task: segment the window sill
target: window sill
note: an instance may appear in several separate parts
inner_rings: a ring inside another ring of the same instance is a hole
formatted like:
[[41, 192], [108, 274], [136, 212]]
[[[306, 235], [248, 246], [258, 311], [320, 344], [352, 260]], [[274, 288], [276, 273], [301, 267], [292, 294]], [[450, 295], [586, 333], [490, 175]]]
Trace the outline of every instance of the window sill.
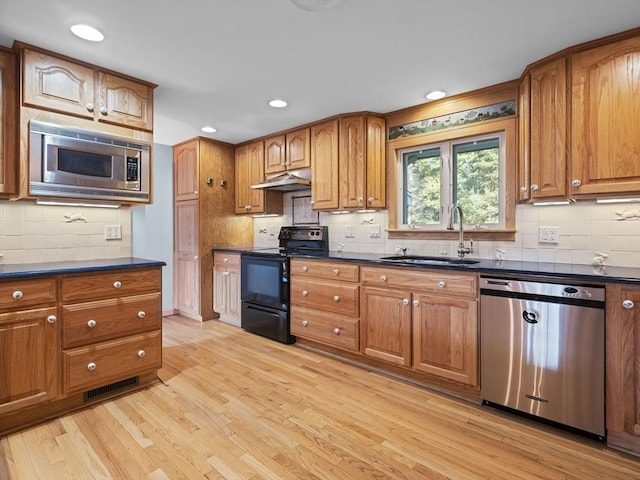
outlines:
[[[416, 239], [439, 240], [458, 240], [460, 232], [456, 229], [452, 231], [446, 230], [430, 230], [417, 228], [415, 229], [387, 229], [389, 239]], [[464, 231], [465, 240], [504, 241], [515, 241], [516, 237], [516, 230], [498, 230], [482, 229], [480, 230], [470, 229]]]

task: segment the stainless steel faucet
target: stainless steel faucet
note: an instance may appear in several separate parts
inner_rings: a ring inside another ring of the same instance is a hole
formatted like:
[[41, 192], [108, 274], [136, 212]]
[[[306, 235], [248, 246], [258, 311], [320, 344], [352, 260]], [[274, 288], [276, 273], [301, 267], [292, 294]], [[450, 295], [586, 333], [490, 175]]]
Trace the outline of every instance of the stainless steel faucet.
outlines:
[[447, 230], [454, 230], [453, 226], [456, 209], [458, 211], [459, 217], [459, 243], [457, 249], [458, 257], [463, 258], [465, 254], [473, 253], [473, 240], [470, 240], [470, 246], [466, 247], [464, 243], [464, 237], [463, 222], [464, 216], [463, 211], [461, 207], [457, 202], [451, 207], [449, 220]]

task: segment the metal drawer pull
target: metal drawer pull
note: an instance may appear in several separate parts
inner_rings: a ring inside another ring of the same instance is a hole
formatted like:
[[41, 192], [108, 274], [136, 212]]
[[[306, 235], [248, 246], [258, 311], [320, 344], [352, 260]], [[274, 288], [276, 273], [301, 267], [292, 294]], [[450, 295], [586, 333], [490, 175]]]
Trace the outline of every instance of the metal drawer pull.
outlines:
[[146, 354], [145, 350], [142, 350], [142, 349], [137, 352], [137, 356], [140, 358], [143, 358]]
[[224, 258], [223, 262], [226, 263], [228, 262], [228, 258]]
[[86, 105], [86, 109], [91, 112], [93, 112], [95, 108], [93, 103], [89, 103]]
[[108, 112], [108, 110], [106, 106], [101, 106], [100, 108], [100, 112], [101, 114], [106, 115]]
[[387, 281], [387, 276], [385, 275], [381, 275], [380, 277], [380, 281], [384, 282]]
[[442, 281], [438, 282], [438, 287], [440, 288], [444, 288], [446, 287], [446, 283], [445, 281]]
[[88, 321], [87, 324], [89, 328], [94, 328], [97, 324], [98, 323], [94, 320], [92, 319]]
[[581, 181], [578, 179], [574, 179], [572, 182], [572, 186], [574, 187], [578, 187], [581, 186]]
[[336, 335], [339, 335], [340, 333], [340, 328], [337, 327], [333, 329], [333, 333]]
[[308, 295], [308, 291], [304, 290], [303, 289], [302, 294], [303, 296], [307, 296]]
[[23, 296], [23, 292], [18, 290], [13, 292], [12, 297], [17, 300], [22, 298]]
[[144, 311], [139, 311], [137, 315], [140, 319], [145, 318], [146, 314], [146, 312]]
[[339, 269], [334, 269], [333, 272], [335, 275], [339, 275]]
[[307, 272], [308, 270], [308, 266], [304, 265], [306, 266], [302, 266], [302, 270], [303, 272]]
[[634, 307], [634, 302], [631, 300], [624, 300], [622, 304], [625, 309], [630, 309]]
[[57, 317], [54, 315], [49, 315], [47, 318], [47, 322], [52, 324], [56, 322], [57, 321]]
[[113, 284], [114, 288], [119, 289], [117, 288], [121, 288], [122, 284], [120, 281], [115, 281]]
[[90, 362], [87, 366], [87, 369], [90, 371], [92, 371], [96, 369], [96, 364], [94, 362]]
[[307, 320], [303, 320], [301, 323], [302, 326], [304, 327], [308, 326], [308, 322]]
[[336, 294], [333, 298], [334, 303], [335, 302], [338, 302], [340, 299], [341, 298], [337, 295]]
[[409, 299], [406, 299], [406, 298], [402, 300], [402, 304], [406, 306], [407, 305], [409, 305], [410, 301], [409, 303]]

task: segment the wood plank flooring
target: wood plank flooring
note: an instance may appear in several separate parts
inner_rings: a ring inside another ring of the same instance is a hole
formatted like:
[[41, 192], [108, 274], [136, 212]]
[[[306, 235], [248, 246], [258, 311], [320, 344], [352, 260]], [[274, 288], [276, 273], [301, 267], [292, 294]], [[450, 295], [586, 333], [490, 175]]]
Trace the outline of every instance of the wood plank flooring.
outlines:
[[1, 438], [0, 443], [0, 480], [64, 479], [192, 479], [400, 479], [619, 480], [640, 479], [640, 459], [610, 450], [598, 443], [394, 380], [300, 348], [272, 342], [216, 320], [202, 323], [172, 315], [164, 319], [164, 365], [159, 374], [164, 382]]

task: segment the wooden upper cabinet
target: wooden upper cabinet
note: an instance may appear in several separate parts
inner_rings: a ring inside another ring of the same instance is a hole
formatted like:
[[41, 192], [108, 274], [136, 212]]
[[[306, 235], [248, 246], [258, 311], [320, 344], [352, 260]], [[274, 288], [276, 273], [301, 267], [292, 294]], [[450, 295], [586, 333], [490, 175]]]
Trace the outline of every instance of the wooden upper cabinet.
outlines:
[[198, 142], [189, 142], [178, 145], [174, 148], [174, 196], [176, 201], [193, 200], [198, 198], [199, 173], [198, 146]]
[[532, 69], [531, 74], [530, 134], [531, 144], [531, 198], [561, 197], [566, 195], [567, 125], [567, 76], [566, 59], [562, 58], [547, 64]]
[[280, 172], [286, 170], [286, 156], [285, 135], [278, 135], [264, 140], [264, 164], [265, 174], [271, 174]]
[[235, 214], [281, 214], [283, 207], [282, 192], [259, 189], [252, 189], [251, 185], [264, 182], [265, 172], [265, 144], [262, 140], [236, 147], [235, 154], [236, 203], [235, 208]]
[[525, 75], [522, 79], [519, 87], [518, 102], [518, 188], [517, 195], [518, 201], [523, 202], [529, 201], [531, 197], [530, 188], [530, 170], [531, 166], [530, 153], [530, 95], [531, 91], [530, 84], [530, 75]]
[[307, 168], [311, 167], [310, 148], [310, 128], [304, 128], [286, 134], [286, 167], [290, 170], [294, 169]]
[[18, 136], [17, 107], [18, 102], [17, 83], [17, 60], [14, 53], [0, 49], [0, 194], [15, 194], [17, 187], [17, 148]]
[[154, 85], [101, 70], [97, 67], [79, 62], [45, 51], [22, 47], [22, 81], [23, 95], [22, 102], [24, 106], [47, 110], [96, 121], [148, 131], [153, 130], [153, 93]]
[[339, 175], [338, 168], [338, 139], [339, 123], [338, 118], [311, 126], [311, 163], [312, 179], [311, 184], [312, 208], [316, 210], [322, 210], [337, 209], [339, 205], [338, 190]]
[[574, 54], [571, 58], [572, 89], [571, 94], [571, 152], [570, 169], [571, 195], [586, 196], [602, 194], [637, 194], [640, 190], [640, 102], [640, 35]]

